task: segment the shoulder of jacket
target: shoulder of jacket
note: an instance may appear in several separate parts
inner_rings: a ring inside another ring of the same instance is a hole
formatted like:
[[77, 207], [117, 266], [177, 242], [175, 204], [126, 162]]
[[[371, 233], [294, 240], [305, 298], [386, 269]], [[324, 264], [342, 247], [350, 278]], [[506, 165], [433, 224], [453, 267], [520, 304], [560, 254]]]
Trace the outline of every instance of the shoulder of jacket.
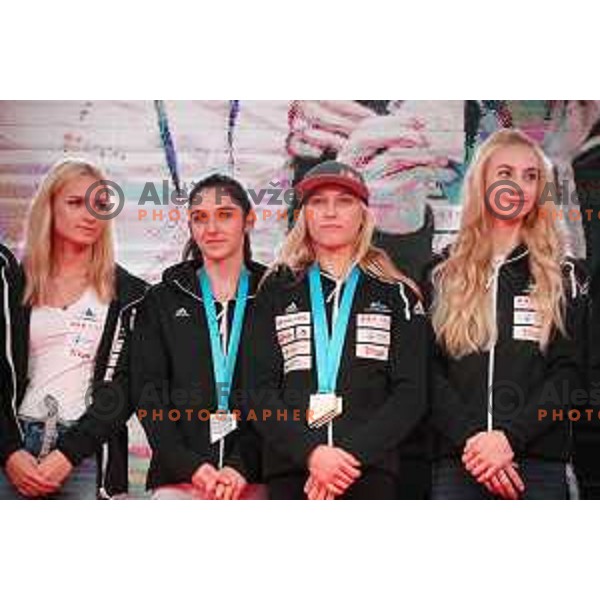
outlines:
[[299, 280], [292, 270], [285, 266], [282, 265], [278, 265], [265, 272], [259, 286], [258, 295], [269, 293], [281, 292], [292, 287], [299, 282]]
[[144, 280], [132, 274], [120, 265], [117, 265], [117, 293], [121, 304], [126, 305], [135, 301], [143, 298], [150, 286], [150, 284]]
[[18, 264], [17, 260], [12, 252], [4, 245], [0, 244], [0, 268], [17, 268]]
[[410, 321], [413, 317], [424, 317], [426, 313], [425, 307], [423, 299], [412, 286], [404, 282], [398, 282], [394, 284], [388, 284], [391, 288], [393, 298], [397, 309], [406, 321]]

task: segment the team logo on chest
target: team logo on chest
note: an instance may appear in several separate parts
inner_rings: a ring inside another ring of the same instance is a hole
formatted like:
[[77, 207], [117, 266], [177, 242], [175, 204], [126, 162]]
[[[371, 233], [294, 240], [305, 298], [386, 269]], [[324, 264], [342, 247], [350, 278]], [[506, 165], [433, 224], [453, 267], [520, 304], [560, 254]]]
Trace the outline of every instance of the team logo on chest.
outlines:
[[312, 361], [311, 336], [311, 313], [307, 311], [300, 311], [296, 303], [292, 302], [286, 308], [283, 315], [275, 316], [275, 323], [278, 342], [280, 346], [284, 360], [284, 372], [310, 370]]
[[355, 354], [357, 358], [370, 359], [382, 361], [388, 361], [391, 336], [391, 309], [385, 304], [379, 301], [374, 301], [366, 308], [366, 312], [357, 314], [356, 319], [356, 341]]
[[513, 326], [512, 328], [514, 340], [524, 341], [539, 342], [541, 333], [541, 329], [539, 319], [539, 315], [529, 293], [531, 290], [529, 289], [527, 294], [514, 296], [513, 303]]

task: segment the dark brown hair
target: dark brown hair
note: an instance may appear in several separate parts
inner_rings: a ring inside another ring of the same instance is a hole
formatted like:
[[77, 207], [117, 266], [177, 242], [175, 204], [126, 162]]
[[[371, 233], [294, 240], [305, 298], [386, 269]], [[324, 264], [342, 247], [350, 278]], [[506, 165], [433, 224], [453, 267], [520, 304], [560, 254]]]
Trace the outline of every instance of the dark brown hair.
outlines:
[[[236, 180], [226, 175], [220, 174], [213, 174], [195, 184], [190, 193], [188, 199], [188, 210], [192, 207], [195, 198], [202, 190], [210, 188], [216, 188], [220, 196], [228, 195], [242, 209], [245, 220], [247, 219], [252, 210], [250, 199], [244, 187]], [[192, 235], [187, 242], [183, 251], [183, 260], [193, 260], [202, 263], [203, 259], [202, 254]], [[245, 264], [249, 264], [252, 259], [252, 254], [249, 236], [247, 232], [244, 238], [244, 260]]]

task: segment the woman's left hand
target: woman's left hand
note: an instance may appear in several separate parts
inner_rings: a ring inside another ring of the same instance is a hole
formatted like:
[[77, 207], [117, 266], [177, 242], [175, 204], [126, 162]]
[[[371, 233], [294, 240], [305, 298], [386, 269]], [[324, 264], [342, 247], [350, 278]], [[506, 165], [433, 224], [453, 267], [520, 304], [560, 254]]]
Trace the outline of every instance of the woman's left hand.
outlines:
[[215, 497], [216, 500], [235, 500], [239, 499], [247, 484], [245, 478], [237, 471], [231, 467], [223, 467], [219, 472], [216, 486]]
[[463, 454], [462, 461], [466, 469], [479, 483], [483, 483], [498, 473], [499, 470], [513, 463], [514, 453], [506, 436], [502, 431], [496, 430], [480, 433], [467, 440]]
[[332, 500], [344, 493], [339, 488], [336, 494], [334, 491], [334, 485], [328, 490], [326, 486], [318, 483], [316, 479], [311, 476], [310, 475], [303, 489], [309, 500]]
[[54, 450], [42, 459], [38, 467], [39, 471], [44, 477], [60, 486], [70, 475], [73, 469], [73, 465], [63, 453], [59, 450]]

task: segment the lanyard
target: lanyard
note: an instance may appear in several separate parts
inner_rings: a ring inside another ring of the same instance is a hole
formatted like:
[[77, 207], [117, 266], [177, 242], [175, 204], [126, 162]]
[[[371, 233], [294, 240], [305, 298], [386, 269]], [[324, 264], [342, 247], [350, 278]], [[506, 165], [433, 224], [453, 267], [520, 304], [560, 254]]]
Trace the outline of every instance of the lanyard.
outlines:
[[240, 342], [249, 285], [249, 278], [247, 270], [242, 266], [239, 280], [232, 328], [226, 356], [221, 345], [214, 299], [209, 279], [205, 269], [201, 270], [199, 275], [205, 313], [209, 329], [215, 387], [219, 411], [228, 411], [230, 391]]
[[320, 270], [316, 263], [310, 268], [309, 275], [310, 294], [315, 343], [319, 393], [335, 393], [336, 382], [352, 304], [358, 281], [360, 272], [358, 268], [354, 266], [347, 279], [340, 306], [338, 316], [332, 327], [332, 334], [329, 338]]

